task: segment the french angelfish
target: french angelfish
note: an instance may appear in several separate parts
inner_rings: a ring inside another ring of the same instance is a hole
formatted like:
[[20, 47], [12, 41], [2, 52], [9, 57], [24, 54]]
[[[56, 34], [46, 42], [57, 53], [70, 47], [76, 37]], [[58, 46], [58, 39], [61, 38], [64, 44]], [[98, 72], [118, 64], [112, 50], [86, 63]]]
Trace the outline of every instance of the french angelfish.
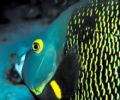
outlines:
[[[50, 26], [49, 33], [54, 33], [49, 36], [50, 37], [45, 38], [41, 37], [42, 38], [44, 42], [47, 38], [52, 38], [50, 43], [49, 40], [47, 45], [52, 44], [52, 46], [50, 52], [51, 56], [50, 57], [56, 61], [50, 61], [51, 63], [61, 61], [59, 62], [63, 61], [61, 60], [63, 56], [60, 56], [60, 49], [63, 53], [64, 51], [64, 56], [70, 54], [72, 53], [70, 52], [76, 52], [74, 53], [77, 57], [78, 55], [77, 63], [80, 64], [81, 68], [81, 73], [79, 74], [78, 87], [77, 91], [75, 92], [75, 96], [70, 97], [73, 100], [92, 100], [96, 99], [105, 100], [114, 100], [112, 99], [119, 100], [120, 98], [120, 46], [120, 1], [118, 0], [85, 0], [87, 1], [82, 0], [79, 4], [80, 7], [78, 9], [74, 10], [72, 15], [69, 19], [71, 20], [67, 19], [64, 21], [69, 21], [69, 24], [67, 23], [68, 28], [67, 28], [63, 26], [59, 26], [60, 25], [60, 21], [56, 20], [56, 23], [51, 26], [55, 29], [53, 30]], [[23, 77], [25, 77], [26, 70], [25, 70], [27, 65], [29, 69], [31, 65], [27, 63], [28, 60], [25, 60], [25, 65], [23, 69]], [[52, 74], [51, 77], [47, 83], [49, 84], [55, 76], [59, 79], [56, 75], [56, 74]], [[57, 67], [55, 67], [54, 73], [56, 72], [57, 73]], [[66, 30], [58, 30], [62, 27]], [[61, 57], [61, 59], [58, 60], [58, 57]], [[39, 61], [43, 61], [40, 58]], [[55, 64], [59, 66], [59, 63]], [[27, 77], [23, 79], [27, 80]], [[63, 21], [60, 19], [62, 24]], [[55, 42], [52, 41], [55, 40]], [[53, 52], [54, 50], [55, 54]], [[65, 12], [63, 15], [64, 16]], [[64, 41], [62, 40], [65, 39]], [[42, 82], [37, 82], [40, 83]]]

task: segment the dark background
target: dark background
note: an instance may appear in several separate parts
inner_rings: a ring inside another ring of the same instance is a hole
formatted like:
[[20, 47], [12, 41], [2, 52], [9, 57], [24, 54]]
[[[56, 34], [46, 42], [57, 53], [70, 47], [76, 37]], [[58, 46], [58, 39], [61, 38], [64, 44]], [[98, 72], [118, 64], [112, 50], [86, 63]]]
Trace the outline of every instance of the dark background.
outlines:
[[64, 10], [69, 6], [78, 1], [79, 0], [0, 0], [0, 24], [7, 24], [13, 22], [17, 21], [15, 20], [20, 20], [21, 22], [21, 20], [25, 21], [32, 20], [40, 19], [44, 21], [45, 23], [49, 23], [53, 20]]

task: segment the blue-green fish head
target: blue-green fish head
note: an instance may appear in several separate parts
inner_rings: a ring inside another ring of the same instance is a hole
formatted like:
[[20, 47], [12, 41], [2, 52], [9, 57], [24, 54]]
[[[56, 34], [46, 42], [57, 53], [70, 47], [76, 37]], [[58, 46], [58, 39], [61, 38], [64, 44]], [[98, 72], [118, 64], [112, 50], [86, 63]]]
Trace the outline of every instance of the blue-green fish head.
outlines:
[[43, 39], [36, 39], [33, 43], [30, 51], [27, 53], [25, 61], [22, 72], [22, 78], [23, 78], [25, 83], [32, 92], [37, 95], [41, 94], [46, 85], [50, 80], [54, 74], [56, 70], [56, 52], [54, 46], [53, 47], [52, 43], [48, 43], [48, 40], [47, 42]]
[[32, 92], [36, 95], [37, 95], [41, 94], [48, 82], [52, 79], [62, 60], [64, 52], [64, 47], [66, 39], [66, 34], [69, 21], [70, 17], [75, 9], [79, 7], [79, 3], [76, 3], [76, 4], [72, 6], [63, 12], [56, 20], [52, 22], [44, 34], [40, 34], [39, 37], [39, 39], [37, 39], [33, 42], [31, 50], [27, 53], [24, 64], [22, 70], [22, 77], [25, 83]]

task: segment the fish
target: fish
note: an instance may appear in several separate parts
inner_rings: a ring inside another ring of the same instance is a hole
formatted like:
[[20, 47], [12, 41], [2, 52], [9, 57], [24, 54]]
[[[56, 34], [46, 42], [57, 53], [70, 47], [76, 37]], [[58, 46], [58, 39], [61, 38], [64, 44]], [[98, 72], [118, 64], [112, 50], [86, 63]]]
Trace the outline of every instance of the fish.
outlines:
[[[23, 68], [23, 77], [26, 84], [33, 92], [37, 96], [43, 93], [47, 85], [52, 87], [51, 82], [59, 87], [64, 87], [60, 89], [65, 89], [69, 90], [69, 88], [65, 88], [65, 84], [62, 85], [55, 82], [60, 81], [60, 77], [65, 74], [66, 76], [70, 73], [62, 73], [61, 70], [59, 74], [59, 66], [65, 56], [73, 54], [77, 56], [75, 56], [77, 64], [81, 70], [77, 70], [80, 72], [78, 80], [77, 89], [73, 87], [74, 91], [75, 91], [74, 95], [69, 97], [69, 99], [76, 100], [92, 100], [96, 99], [105, 100], [114, 100], [112, 99], [119, 100], [120, 98], [120, 42], [120, 0], [85, 0], [87, 1], [82, 0], [77, 6], [73, 6], [73, 10], [70, 10], [69, 15], [67, 11], [60, 16], [49, 28], [45, 34], [38, 40], [46, 42], [44, 44], [43, 51], [37, 49], [42, 45], [36, 46], [36, 42], [33, 42], [34, 50], [30, 51], [27, 56]], [[46, 57], [44, 53], [44, 49], [49, 53]], [[63, 99], [59, 94], [58, 99]], [[39, 55], [32, 53], [37, 51]], [[65, 83], [65, 79], [61, 81]], [[44, 71], [42, 66], [45, 67]], [[67, 70], [70, 70], [67, 66]], [[51, 90], [55, 91], [54, 88]], [[42, 68], [39, 70], [40, 66]], [[33, 80], [32, 78], [37, 78]], [[40, 86], [42, 88], [37, 88]], [[61, 94], [63, 92], [63, 91], [59, 93]], [[43, 56], [42, 58], [39, 56]], [[76, 85], [76, 77], [75, 80]], [[32, 89], [29, 87], [33, 87]], [[76, 68], [76, 66], [73, 67]], [[63, 69], [64, 72], [64, 68]], [[57, 98], [57, 94], [56, 95]]]
[[[23, 66], [21, 70], [18, 69], [19, 74], [20, 73], [23, 80], [25, 84], [29, 89], [34, 94], [37, 96], [41, 95], [43, 92], [48, 83], [49, 83], [55, 74], [58, 68], [61, 64], [63, 61], [64, 52], [64, 47], [66, 39], [66, 35], [65, 34], [67, 31], [67, 27], [70, 17], [70, 16], [75, 9], [79, 7], [79, 4], [77, 3], [73, 5], [65, 11], [53, 22], [48, 27], [48, 28], [45, 33], [41, 33], [38, 38], [35, 39], [32, 44], [30, 50], [26, 53], [24, 61], [22, 65]], [[54, 79], [58, 79], [61, 77], [58, 77]], [[66, 21], [60, 21], [64, 19]], [[62, 75], [61, 78], [63, 77]], [[60, 72], [59, 73], [60, 75]], [[53, 82], [54, 84], [54, 81]]]

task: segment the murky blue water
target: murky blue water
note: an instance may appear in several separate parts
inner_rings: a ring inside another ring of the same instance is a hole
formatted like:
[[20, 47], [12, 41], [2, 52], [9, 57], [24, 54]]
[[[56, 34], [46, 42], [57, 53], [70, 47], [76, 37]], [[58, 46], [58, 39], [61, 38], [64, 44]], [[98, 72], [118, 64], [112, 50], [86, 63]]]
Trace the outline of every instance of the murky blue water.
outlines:
[[31, 94], [26, 86], [22, 85], [14, 85], [7, 81], [6, 77], [6, 73], [10, 67], [13, 61], [12, 61], [10, 56], [12, 53], [16, 53], [20, 55], [22, 55], [22, 53], [25, 53], [31, 46], [32, 41], [37, 38], [38, 38], [41, 33], [44, 33], [44, 31], [47, 27], [47, 25], [41, 25], [39, 21], [35, 21], [37, 22], [22, 23], [24, 24], [18, 23], [20, 24], [16, 23], [16, 25], [10, 25], [7, 27], [1, 28], [0, 31], [0, 100], [34, 100], [33, 96]]

